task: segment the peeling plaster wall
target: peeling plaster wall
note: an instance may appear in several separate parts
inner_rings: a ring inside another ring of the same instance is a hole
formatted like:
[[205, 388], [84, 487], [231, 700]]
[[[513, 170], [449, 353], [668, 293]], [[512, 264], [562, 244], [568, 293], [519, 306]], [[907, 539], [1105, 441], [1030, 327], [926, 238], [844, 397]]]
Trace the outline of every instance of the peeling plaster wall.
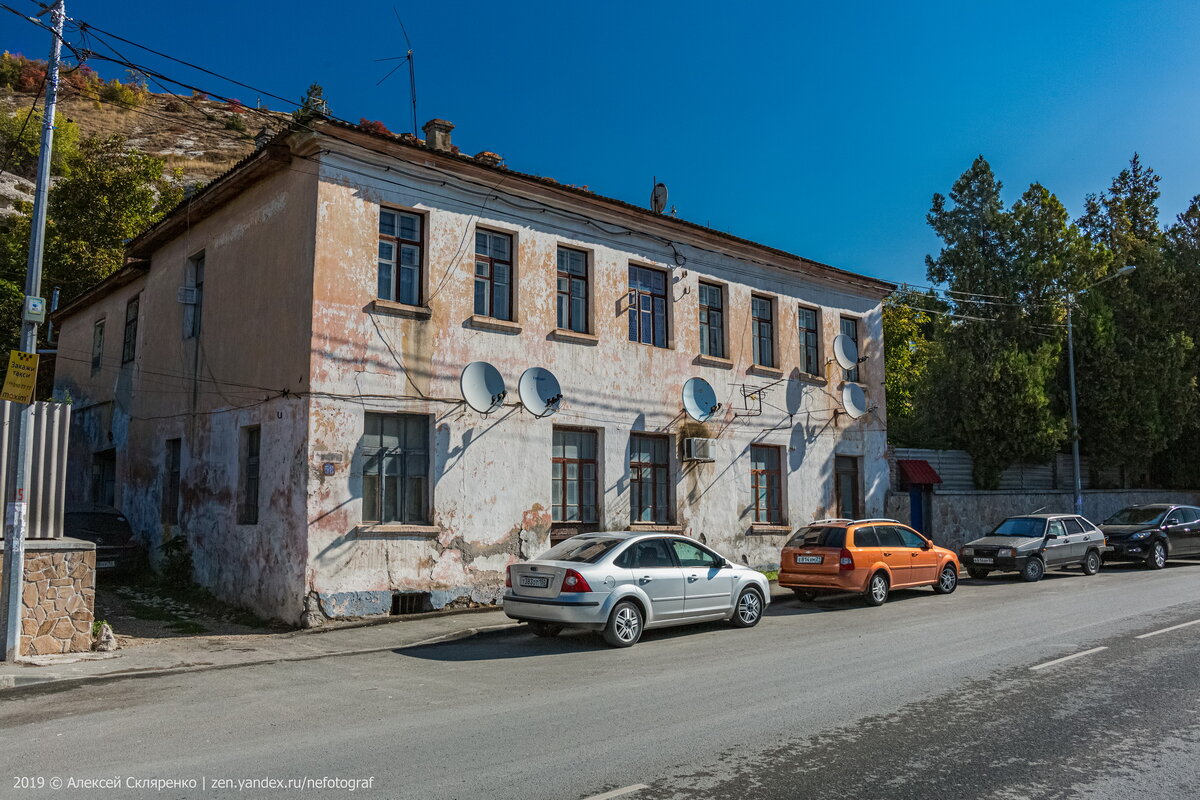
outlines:
[[[651, 237], [606, 235], [587, 223], [555, 213], [518, 210], [493, 197], [482, 210], [480, 197], [439, 175], [397, 161], [377, 180], [365, 179], [363, 163], [324, 155], [319, 196], [313, 317], [312, 416], [309, 426], [309, 555], [306, 581], [327, 614], [387, 613], [393, 591], [430, 591], [435, 608], [455, 600], [496, 601], [502, 593], [505, 564], [537, 555], [549, 546], [552, 430], [555, 425], [588, 427], [600, 432], [601, 528], [629, 528], [628, 440], [631, 431], [671, 433], [676, 530], [705, 541], [740, 562], [773, 569], [788, 528], [764, 530], [752, 527], [749, 450], [752, 441], [784, 446], [786, 522], [790, 528], [834, 513], [833, 456], [861, 456], [864, 509], [868, 515], [881, 515], [887, 488], [880, 306], [878, 297], [852, 287], [678, 245], [686, 267], [677, 269], [671, 252]], [[370, 526], [361, 524], [362, 469], [358, 449], [366, 413], [403, 411], [431, 416], [432, 525], [428, 526]], [[375, 307], [378, 209], [380, 204], [419, 211], [425, 219], [424, 290], [429, 319]], [[828, 358], [843, 314], [861, 318], [862, 380], [877, 411], [855, 422], [831, 413], [840, 403], [840, 371], [832, 370], [833, 381], [799, 379], [798, 303], [821, 308], [821, 358]], [[476, 226], [514, 235], [516, 325], [499, 331], [473, 321], [473, 251]], [[624, 310], [629, 263], [657, 267], [672, 273], [669, 350], [630, 343]], [[556, 247], [561, 244], [589, 251], [592, 342], [563, 341], [556, 334]], [[697, 283], [702, 278], [726, 283], [728, 365], [707, 366], [698, 355]], [[461, 403], [457, 381], [463, 366], [474, 360], [488, 360], [504, 375], [510, 392], [504, 408], [485, 419]], [[780, 376], [750, 373], [750, 293], [775, 294], [776, 340]], [[566, 396], [561, 412], [550, 419], [535, 419], [516, 403], [519, 374], [533, 365], [554, 370]], [[707, 378], [725, 405], [718, 418], [701, 427], [681, 415], [681, 386], [692, 375]], [[699, 464], [681, 461], [683, 436], [719, 437], [716, 463]], [[771, 385], [756, 416], [735, 416], [746, 409], [741, 385]], [[328, 477], [321, 472], [322, 453], [342, 458]]]
[[[90, 502], [92, 453], [112, 447], [116, 452], [116, 502], [158, 563], [162, 543], [177, 535], [186, 536], [192, 553], [195, 579], [218, 595], [264, 616], [297, 622], [304, 608], [304, 563], [307, 557], [305, 461], [308, 414], [307, 391], [316, 179], [303, 171], [281, 170], [259, 180], [152, 252], [149, 274], [77, 311], [62, 321], [55, 390], [70, 392], [78, 422], [73, 426], [68, 468], [68, 502]], [[261, 425], [259, 522], [253, 525], [238, 525], [239, 458], [244, 426]], [[177, 288], [192, 283], [189, 260], [202, 251], [206, 257], [200, 338], [184, 336], [190, 309], [177, 301]], [[179, 525], [167, 525], [162, 516], [167, 476], [167, 439], [181, 438]], [[126, 302], [140, 292], [136, 358], [131, 364], [121, 364]], [[90, 362], [94, 322], [102, 317], [106, 323], [102, 367], [93, 371]]]

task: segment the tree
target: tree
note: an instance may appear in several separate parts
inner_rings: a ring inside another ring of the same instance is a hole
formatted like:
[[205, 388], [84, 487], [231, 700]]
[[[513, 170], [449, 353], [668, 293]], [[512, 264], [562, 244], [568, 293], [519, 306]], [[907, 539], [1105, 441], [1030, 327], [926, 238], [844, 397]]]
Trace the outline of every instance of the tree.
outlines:
[[882, 316], [884, 343], [885, 383], [889, 442], [895, 446], [908, 447], [930, 446], [938, 439], [937, 427], [924, 411], [929, 408], [929, 393], [931, 366], [937, 362], [942, 337], [948, 330], [948, 319], [942, 314], [948, 307], [934, 292], [922, 292], [904, 287], [884, 300]]
[[[0, 161], [0, 166], [10, 173], [32, 182], [35, 178], [40, 144], [41, 129], [44, 116], [41, 109], [18, 108], [10, 113], [0, 113], [0, 159], [7, 157], [7, 162]], [[56, 113], [51, 175], [65, 175], [76, 153], [79, 131], [75, 123]]]

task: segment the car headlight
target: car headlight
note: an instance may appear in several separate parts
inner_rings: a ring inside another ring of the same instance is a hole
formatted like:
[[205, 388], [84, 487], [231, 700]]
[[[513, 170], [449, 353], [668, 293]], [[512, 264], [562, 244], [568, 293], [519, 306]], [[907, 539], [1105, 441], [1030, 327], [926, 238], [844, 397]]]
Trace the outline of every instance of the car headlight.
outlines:
[[1001, 557], [1011, 557], [1015, 556], [1015, 550], [1011, 548], [1006, 548], [998, 550], [998, 555]]
[[1147, 538], [1151, 535], [1152, 531], [1148, 530], [1145, 530], [1134, 533], [1130, 537], [1131, 540], [1143, 540]]
[[973, 548], [965, 547], [962, 551], [962, 555], [966, 556], [970, 556], [974, 554]]

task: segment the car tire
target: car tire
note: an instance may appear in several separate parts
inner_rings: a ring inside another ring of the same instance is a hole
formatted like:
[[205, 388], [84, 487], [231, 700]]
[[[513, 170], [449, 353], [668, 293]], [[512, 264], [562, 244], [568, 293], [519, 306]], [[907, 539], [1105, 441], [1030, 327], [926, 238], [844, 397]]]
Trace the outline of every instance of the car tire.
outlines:
[[1033, 556], [1028, 559], [1025, 564], [1020, 573], [1022, 579], [1027, 582], [1036, 582], [1041, 580], [1045, 573], [1045, 566], [1040, 557]]
[[1157, 541], [1153, 543], [1145, 563], [1148, 569], [1156, 570], [1164, 568], [1167, 561], [1167, 550], [1165, 544], [1161, 541]]
[[643, 629], [643, 614], [636, 604], [628, 601], [622, 601], [616, 605], [610, 615], [603, 632], [603, 637], [608, 644], [614, 647], [629, 647], [639, 642]]
[[886, 575], [883, 571], [874, 573], [868, 581], [867, 587], [864, 593], [864, 598], [867, 605], [875, 607], [881, 606], [887, 601], [889, 592], [889, 583]]
[[731, 624], [737, 628], [748, 628], [756, 626], [762, 617], [764, 607], [762, 595], [757, 589], [749, 587], [742, 591], [735, 606], [733, 615], [730, 620]]
[[1084, 559], [1081, 565], [1082, 571], [1084, 575], [1091, 576], [1096, 574], [1102, 569], [1102, 560], [1097, 550], [1089, 550]]
[[984, 579], [990, 574], [989, 570], [971, 567], [967, 570], [969, 576], [974, 579]]
[[530, 627], [535, 636], [543, 638], [552, 638], [557, 636], [564, 630], [562, 625], [543, 622], [533, 622]]
[[792, 589], [796, 599], [802, 602], [810, 602], [814, 601], [816, 597], [816, 591], [797, 589]]
[[947, 564], [939, 574], [938, 579], [933, 585], [933, 589], [935, 593], [944, 595], [953, 593], [957, 586], [959, 573], [957, 566], [953, 564]]

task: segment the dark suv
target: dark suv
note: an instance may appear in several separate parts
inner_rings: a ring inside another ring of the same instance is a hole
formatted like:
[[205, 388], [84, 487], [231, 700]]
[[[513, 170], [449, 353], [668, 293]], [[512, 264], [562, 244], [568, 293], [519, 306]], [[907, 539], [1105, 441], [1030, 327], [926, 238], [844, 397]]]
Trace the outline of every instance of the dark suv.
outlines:
[[1168, 557], [1200, 556], [1200, 507], [1168, 504], [1151, 504], [1124, 508], [1105, 521], [1101, 526], [1111, 550], [1105, 554], [1105, 560], [1142, 561], [1149, 569], [1162, 569], [1165, 565]]

